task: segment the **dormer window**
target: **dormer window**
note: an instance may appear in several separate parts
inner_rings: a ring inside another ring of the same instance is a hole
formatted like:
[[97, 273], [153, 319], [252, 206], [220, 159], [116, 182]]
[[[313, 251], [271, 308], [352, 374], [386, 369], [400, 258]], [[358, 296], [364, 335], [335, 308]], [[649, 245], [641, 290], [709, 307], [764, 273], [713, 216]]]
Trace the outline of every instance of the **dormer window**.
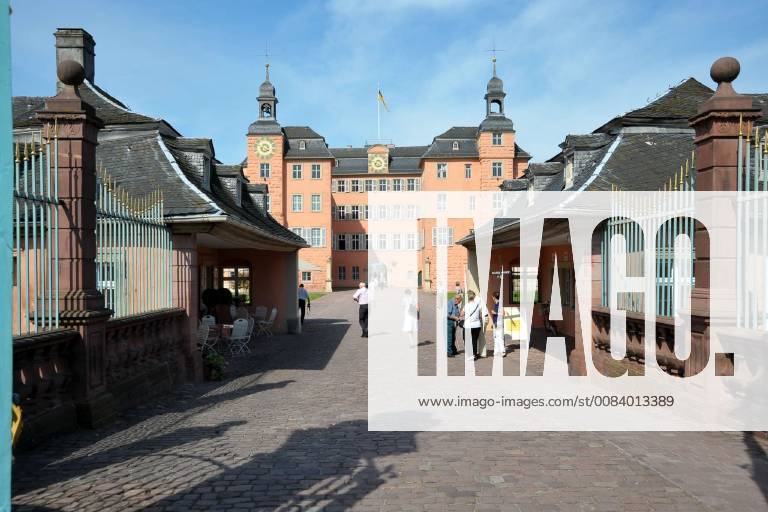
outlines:
[[211, 164], [210, 160], [207, 156], [203, 156], [203, 188], [207, 191], [211, 192]]
[[458, 141], [453, 141], [452, 146], [452, 150], [455, 151], [459, 150], [459, 145]]
[[306, 141], [302, 140], [299, 143], [299, 150], [306, 150]]

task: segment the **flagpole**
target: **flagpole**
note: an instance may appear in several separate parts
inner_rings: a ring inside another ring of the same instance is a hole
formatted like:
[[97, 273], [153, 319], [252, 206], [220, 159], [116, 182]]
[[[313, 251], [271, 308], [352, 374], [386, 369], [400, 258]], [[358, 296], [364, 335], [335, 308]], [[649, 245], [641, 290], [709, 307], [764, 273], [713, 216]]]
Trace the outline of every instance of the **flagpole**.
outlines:
[[376, 98], [377, 110], [377, 142], [381, 142], [381, 135], [380, 114], [380, 107], [381, 102], [379, 98], [380, 90], [380, 82], [377, 82], [377, 94]]

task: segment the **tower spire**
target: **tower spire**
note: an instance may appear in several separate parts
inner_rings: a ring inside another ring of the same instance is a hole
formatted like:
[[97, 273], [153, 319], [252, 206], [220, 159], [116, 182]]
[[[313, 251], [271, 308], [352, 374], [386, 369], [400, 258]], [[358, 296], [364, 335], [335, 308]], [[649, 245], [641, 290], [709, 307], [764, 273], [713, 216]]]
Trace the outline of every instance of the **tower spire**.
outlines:
[[[265, 71], [266, 69], [265, 76], [265, 81], [268, 82], [270, 81], [269, 70], [270, 65], [268, 61], [266, 64], [265, 62]], [[495, 73], [494, 74], [495, 76]]]

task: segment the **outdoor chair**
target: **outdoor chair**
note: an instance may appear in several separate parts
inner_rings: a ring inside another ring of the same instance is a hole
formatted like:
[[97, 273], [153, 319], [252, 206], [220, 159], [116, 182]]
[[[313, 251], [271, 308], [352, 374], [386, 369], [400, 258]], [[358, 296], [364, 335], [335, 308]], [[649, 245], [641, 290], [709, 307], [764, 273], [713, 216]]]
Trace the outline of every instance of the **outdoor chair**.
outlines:
[[249, 320], [243, 319], [238, 319], [234, 322], [231, 336], [227, 339], [229, 342], [229, 348], [232, 355], [242, 354], [246, 352], [250, 352], [250, 348], [247, 346], [250, 339], [249, 326]]
[[211, 326], [209, 327], [214, 327], [216, 324], [216, 320], [214, 316], [210, 315], [206, 315], [202, 317], [201, 322], [204, 325]]
[[218, 340], [218, 334], [214, 328], [204, 323], [201, 323], [197, 335], [197, 343], [199, 350], [203, 353], [208, 350], [218, 354], [216, 347]]
[[253, 313], [253, 318], [257, 321], [265, 320], [267, 316], [267, 312], [268, 310], [266, 306], [258, 306], [254, 308]]
[[272, 308], [269, 319], [265, 320], [261, 320], [257, 322], [258, 327], [258, 331], [257, 335], [262, 335], [271, 336], [274, 334], [271, 330], [275, 320], [278, 312], [277, 308]]
[[254, 337], [254, 333], [257, 320], [253, 317], [252, 316], [247, 319], [248, 321], [248, 333], [247, 331], [248, 339], [248, 344], [252, 341]]

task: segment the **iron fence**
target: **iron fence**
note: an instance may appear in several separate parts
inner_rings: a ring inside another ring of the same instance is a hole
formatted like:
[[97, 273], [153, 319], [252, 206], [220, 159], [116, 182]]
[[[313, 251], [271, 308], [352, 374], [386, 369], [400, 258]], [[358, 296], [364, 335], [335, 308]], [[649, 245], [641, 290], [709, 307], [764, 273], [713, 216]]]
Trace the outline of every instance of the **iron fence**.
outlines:
[[[646, 232], [642, 227], [660, 223], [660, 227], [653, 241], [656, 257], [654, 264], [655, 276], [655, 315], [665, 317], [675, 316], [677, 308], [682, 306], [681, 285], [694, 286], [693, 264], [695, 260], [694, 242], [695, 224], [691, 217], [684, 215], [675, 216], [667, 219], [663, 218], [658, 205], [671, 201], [671, 209], [675, 212], [687, 212], [693, 208], [694, 195], [684, 193], [695, 191], [696, 173], [693, 154], [658, 191], [640, 197], [629, 194], [617, 187], [613, 187], [612, 215], [604, 224], [600, 242], [601, 264], [601, 306], [610, 307], [611, 270], [617, 259], [618, 248], [610, 243], [614, 236], [623, 235], [625, 242], [627, 275], [642, 276], [645, 271]], [[622, 293], [617, 299], [617, 306], [630, 312], [645, 313], [645, 297], [641, 292]], [[675, 268], [675, 245], [678, 235], [686, 235], [690, 241], [690, 252], [677, 275]], [[672, 195], [670, 200], [668, 192], [681, 192]]]
[[58, 138], [43, 138], [41, 133], [31, 134], [31, 142], [15, 142], [14, 175], [13, 262], [13, 332], [17, 336], [55, 328], [59, 325], [59, 213], [60, 206], [58, 196]]
[[155, 191], [141, 198], [134, 197], [118, 186], [105, 170], [98, 172], [96, 201], [97, 211], [97, 287], [104, 294], [106, 307], [113, 311], [116, 318], [172, 307], [172, 241], [170, 231], [164, 221], [163, 213], [164, 201], [161, 191]]

